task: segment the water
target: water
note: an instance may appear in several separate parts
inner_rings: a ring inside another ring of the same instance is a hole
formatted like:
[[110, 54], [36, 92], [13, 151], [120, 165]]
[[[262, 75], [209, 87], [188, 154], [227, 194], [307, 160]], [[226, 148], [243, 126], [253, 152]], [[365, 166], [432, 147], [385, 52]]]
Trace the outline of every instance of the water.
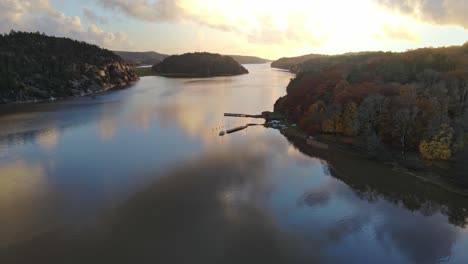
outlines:
[[249, 75], [208, 79], [171, 79], [156, 77], [144, 77], [132, 88], [90, 98], [22, 106], [2, 106], [0, 114], [0, 263], [468, 263], [467, 199], [446, 192], [379, 164], [363, 160], [335, 150], [314, 150], [282, 135], [277, 130], [255, 127], [223, 137], [217, 136], [221, 130], [258, 121], [222, 117], [224, 112], [234, 112], [255, 114], [272, 109], [274, 101], [284, 94], [286, 86], [292, 76], [288, 73], [271, 69], [266, 65], [248, 65]]

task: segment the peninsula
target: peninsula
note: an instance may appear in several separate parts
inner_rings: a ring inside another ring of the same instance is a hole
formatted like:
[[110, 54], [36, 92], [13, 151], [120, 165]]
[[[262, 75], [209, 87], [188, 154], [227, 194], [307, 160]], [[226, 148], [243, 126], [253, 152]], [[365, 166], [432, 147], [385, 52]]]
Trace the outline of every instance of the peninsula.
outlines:
[[8, 34], [0, 36], [0, 103], [27, 102], [79, 96], [101, 92], [112, 89], [125, 87], [139, 78], [120, 57], [108, 50], [87, 43], [66, 38], [58, 38], [36, 33], [17, 32], [13, 31]]

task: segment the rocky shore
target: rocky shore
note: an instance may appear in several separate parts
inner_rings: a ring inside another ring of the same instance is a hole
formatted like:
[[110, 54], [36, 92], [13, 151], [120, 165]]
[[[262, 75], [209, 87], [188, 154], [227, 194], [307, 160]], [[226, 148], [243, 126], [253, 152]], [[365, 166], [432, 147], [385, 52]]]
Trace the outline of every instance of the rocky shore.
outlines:
[[64, 38], [56, 38], [34, 33], [14, 32], [0, 37], [0, 61], [2, 65], [0, 69], [0, 103], [15, 103], [51, 100], [70, 97], [74, 97], [103, 92], [111, 89], [124, 88], [140, 78], [121, 58], [110, 51], [86, 43]]

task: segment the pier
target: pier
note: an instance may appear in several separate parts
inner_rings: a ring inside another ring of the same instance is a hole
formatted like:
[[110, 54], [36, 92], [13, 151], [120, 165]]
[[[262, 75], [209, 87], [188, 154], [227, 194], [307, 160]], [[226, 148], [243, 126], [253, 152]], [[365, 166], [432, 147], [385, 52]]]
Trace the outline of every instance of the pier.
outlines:
[[250, 118], [264, 118], [264, 116], [262, 115], [252, 115], [246, 114], [230, 113], [225, 113], [224, 116], [227, 117], [233, 117]]

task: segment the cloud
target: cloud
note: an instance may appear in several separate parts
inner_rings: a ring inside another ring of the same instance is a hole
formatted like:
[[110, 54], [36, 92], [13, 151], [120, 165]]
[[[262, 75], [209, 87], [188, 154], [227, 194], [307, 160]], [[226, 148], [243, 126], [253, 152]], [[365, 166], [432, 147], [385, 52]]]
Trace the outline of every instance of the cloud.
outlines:
[[373, 0], [378, 4], [389, 9], [393, 10], [405, 15], [412, 16], [420, 20], [439, 25], [450, 25], [461, 26], [468, 29], [468, 6], [468, 1], [464, 0]]
[[102, 24], [108, 24], [108, 22], [109, 22], [107, 18], [98, 16], [94, 11], [90, 9], [85, 7], [84, 9], [83, 7], [83, 15], [91, 22], [95, 24], [99, 23]]
[[[251, 43], [255, 43], [277, 45], [281, 45], [287, 42], [297, 44], [298, 46], [309, 45], [320, 45], [328, 38], [323, 34], [312, 34], [309, 28], [307, 28], [309, 20], [314, 16], [300, 12], [287, 12], [278, 8], [271, 9], [273, 5], [264, 1], [260, 1], [255, 3], [245, 0], [240, 0], [235, 2], [223, 0], [219, 1], [205, 0], [196, 1], [184, 0], [161, 0], [157, 1], [143, 0], [135, 0], [131, 2], [124, 0], [93, 0], [103, 7], [136, 19], [151, 22], [172, 22], [176, 23], [189, 22], [226, 32], [232, 32], [244, 37]], [[283, 13], [286, 15], [281, 15], [282, 19], [278, 21], [278, 13]]]
[[90, 42], [108, 48], [130, 48], [132, 44], [123, 33], [106, 32], [99, 28], [92, 22], [86, 29], [79, 16], [68, 16], [53, 7], [48, 0], [0, 0], [0, 32], [9, 32], [10, 30], [39, 32], [43, 32], [49, 35], [63, 36]]
[[312, 34], [312, 31], [304, 27], [307, 23], [308, 18], [301, 14], [289, 14], [281, 23], [283, 25], [275, 25], [275, 18], [271, 16], [265, 15], [258, 18], [259, 23], [257, 27], [247, 33], [248, 38], [250, 42], [264, 44], [272, 43], [279, 44], [292, 41], [298, 44], [320, 45], [327, 40], [327, 36], [322, 34]]
[[383, 33], [374, 35], [375, 38], [380, 39], [402, 40], [414, 43], [418, 43], [420, 40], [419, 36], [412, 32], [408, 29], [401, 25], [393, 26], [387, 25], [389, 24], [384, 24], [382, 27], [382, 32]]
[[106, 8], [107, 8], [122, 12], [127, 15], [132, 17], [154, 22], [167, 21], [171, 21], [183, 17], [185, 12], [183, 8], [179, 5], [177, 0], [161, 0], [157, 1], [139, 0], [130, 1], [124, 0], [94, 0]]

